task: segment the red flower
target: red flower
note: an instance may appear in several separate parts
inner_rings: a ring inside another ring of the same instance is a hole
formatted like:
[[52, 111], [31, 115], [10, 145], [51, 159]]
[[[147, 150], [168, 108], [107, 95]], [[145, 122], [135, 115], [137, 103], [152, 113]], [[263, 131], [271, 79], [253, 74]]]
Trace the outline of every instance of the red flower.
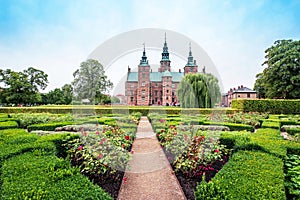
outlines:
[[165, 131], [163, 130], [159, 131], [162, 133]]
[[80, 152], [83, 148], [84, 147], [80, 145], [78, 148], [78, 149]]
[[122, 144], [122, 148], [126, 147], [124, 146], [126, 145]]
[[218, 153], [220, 151], [217, 149], [213, 151], [216, 153]]
[[96, 135], [99, 135], [100, 134], [98, 130], [96, 133]]
[[129, 153], [134, 154], [134, 150], [130, 150], [132, 151]]
[[125, 138], [126, 140], [130, 140], [130, 136], [128, 135], [126, 135]]
[[123, 183], [126, 184], [127, 180], [127, 178], [125, 176], [123, 179]]

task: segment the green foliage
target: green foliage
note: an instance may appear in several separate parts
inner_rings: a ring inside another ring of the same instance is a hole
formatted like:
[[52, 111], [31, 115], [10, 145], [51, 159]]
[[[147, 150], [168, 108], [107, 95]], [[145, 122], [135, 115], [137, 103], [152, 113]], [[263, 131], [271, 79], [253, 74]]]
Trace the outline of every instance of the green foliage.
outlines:
[[300, 125], [288, 125], [290, 126], [286, 125], [284, 126], [282, 126], [281, 129], [283, 131], [285, 131], [289, 134], [293, 135], [297, 133], [300, 133]]
[[254, 127], [250, 125], [244, 124], [240, 124], [225, 122], [216, 122], [210, 121], [206, 121], [202, 123], [205, 125], [222, 125], [227, 127], [232, 131], [239, 131], [244, 130], [254, 132]]
[[41, 101], [41, 97], [38, 92], [40, 87], [43, 91], [47, 86], [48, 81], [47, 78], [49, 76], [42, 71], [31, 67], [30, 67], [22, 72], [16, 72], [9, 69], [5, 70], [0, 69], [0, 83], [4, 83], [4, 88], [0, 95], [0, 102], [7, 104], [12, 104], [16, 105], [21, 104], [28, 104], [32, 105]]
[[210, 74], [188, 74], [183, 78], [179, 84], [177, 92], [179, 101], [180, 101], [182, 107], [187, 108], [211, 108], [215, 106], [215, 104], [219, 102], [221, 96], [220, 89], [218, 83], [218, 79], [212, 75]]
[[199, 184], [195, 193], [196, 199], [218, 199], [218, 197], [223, 197], [220, 199], [285, 199], [283, 165], [283, 161], [276, 157], [266, 153], [249, 151], [240, 151], [235, 153], [229, 161], [218, 174], [214, 177], [212, 181], [207, 184]]
[[80, 101], [85, 100], [83, 99], [88, 99], [90, 104], [97, 104], [101, 102], [106, 99], [107, 95], [106, 95], [112, 87], [113, 86], [112, 82], [108, 79], [106, 75], [103, 66], [96, 60], [90, 59], [80, 64], [80, 68], [73, 73], [74, 79], [72, 83], [74, 91], [75, 98]]
[[262, 123], [262, 128], [271, 128], [279, 130], [280, 126], [280, 122], [276, 121], [268, 120], [264, 120]]
[[5, 122], [0, 122], [0, 130], [3, 129], [19, 128], [18, 127], [18, 123], [15, 121], [3, 121]]
[[286, 159], [285, 162], [285, 172], [286, 176], [285, 177], [286, 183], [285, 183], [287, 190], [287, 199], [299, 199], [300, 197], [300, 155], [290, 154], [289, 154]]
[[263, 72], [258, 74], [254, 89], [258, 90], [262, 97], [272, 98], [276, 98], [299, 99], [300, 95], [300, 40], [296, 41], [290, 40], [279, 40], [275, 41], [274, 45], [269, 48], [265, 51], [266, 55], [266, 61], [262, 64], [267, 66], [263, 71]]
[[12, 114], [11, 116], [16, 119], [19, 123], [20, 127], [25, 128], [30, 125], [37, 124], [39, 124], [51, 122], [57, 122], [70, 121], [74, 121], [74, 117], [71, 115], [49, 114], [51, 113], [20, 113], [16, 114]]
[[243, 110], [245, 112], [252, 112], [250, 111], [257, 112], [266, 112], [274, 114], [300, 114], [300, 100], [284, 100], [264, 99], [265, 100], [259, 99], [240, 99], [236, 100], [232, 100], [232, 108], [235, 109]]
[[29, 125], [27, 128], [30, 133], [32, 131], [35, 130], [52, 131], [54, 131], [57, 127], [61, 127], [67, 125], [74, 124], [74, 120], [73, 122], [52, 122], [48, 123], [38, 124]]
[[51, 155], [45, 155], [45, 152], [36, 149], [35, 151], [22, 154], [7, 160], [3, 163], [1, 177], [2, 182], [1, 193], [1, 199], [76, 199], [113, 199], [108, 195], [102, 189], [96, 186], [85, 177], [82, 176], [77, 168], [71, 167], [69, 162]]

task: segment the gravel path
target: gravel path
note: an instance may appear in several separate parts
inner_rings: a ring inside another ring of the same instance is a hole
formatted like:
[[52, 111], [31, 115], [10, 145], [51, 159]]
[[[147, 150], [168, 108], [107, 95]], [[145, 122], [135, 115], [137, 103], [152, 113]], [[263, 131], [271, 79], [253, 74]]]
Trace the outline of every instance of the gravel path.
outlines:
[[137, 132], [137, 135], [132, 148], [134, 153], [133, 158], [129, 163], [126, 172], [125, 171], [123, 182], [121, 186], [118, 198], [120, 200], [136, 200], [140, 199], [147, 200], [145, 199], [158, 200], [184, 200], [186, 199], [176, 177], [173, 172], [167, 159], [157, 139], [147, 118], [143, 116], [140, 121]]

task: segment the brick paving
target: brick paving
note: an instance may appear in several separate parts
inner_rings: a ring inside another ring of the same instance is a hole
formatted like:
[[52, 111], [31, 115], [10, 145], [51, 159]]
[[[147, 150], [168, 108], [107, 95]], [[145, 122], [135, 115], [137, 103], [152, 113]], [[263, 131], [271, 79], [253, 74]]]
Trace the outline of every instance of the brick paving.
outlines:
[[136, 138], [131, 149], [134, 151], [133, 158], [129, 163], [124, 175], [126, 182], [124, 180], [121, 186], [118, 198], [120, 200], [136, 200], [140, 199], [147, 200], [186, 200], [185, 196], [177, 179], [157, 139], [149, 121], [148, 121], [147, 117], [143, 116], [138, 126]]

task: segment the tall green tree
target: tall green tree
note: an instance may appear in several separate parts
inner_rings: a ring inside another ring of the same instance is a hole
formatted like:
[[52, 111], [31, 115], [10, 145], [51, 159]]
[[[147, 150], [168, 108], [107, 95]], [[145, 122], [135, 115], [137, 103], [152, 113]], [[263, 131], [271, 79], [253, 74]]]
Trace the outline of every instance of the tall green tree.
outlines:
[[42, 71], [31, 67], [21, 72], [16, 72], [10, 69], [4, 70], [0, 69], [0, 83], [4, 84], [3, 90], [0, 94], [0, 98], [2, 103], [15, 104], [23, 104], [28, 105], [37, 103], [41, 101], [41, 96], [38, 89], [44, 90], [47, 86], [48, 80], [48, 75]]
[[181, 106], [187, 108], [210, 108], [214, 107], [216, 103], [220, 101], [221, 94], [220, 89], [217, 78], [210, 74], [187, 74], [181, 81], [178, 88], [177, 93]]
[[76, 99], [80, 101], [84, 99], [88, 99], [90, 103], [96, 104], [105, 100], [106, 96], [106, 95], [113, 86], [113, 83], [109, 80], [105, 74], [105, 72], [103, 66], [96, 60], [90, 59], [80, 64], [80, 68], [73, 73], [74, 79], [72, 83], [74, 95]]
[[296, 41], [290, 40], [278, 40], [269, 48], [265, 50], [266, 56], [265, 55], [266, 61], [261, 65], [266, 66], [262, 73], [257, 74], [254, 89], [267, 98], [279, 98], [296, 99], [300, 98], [300, 40]]

